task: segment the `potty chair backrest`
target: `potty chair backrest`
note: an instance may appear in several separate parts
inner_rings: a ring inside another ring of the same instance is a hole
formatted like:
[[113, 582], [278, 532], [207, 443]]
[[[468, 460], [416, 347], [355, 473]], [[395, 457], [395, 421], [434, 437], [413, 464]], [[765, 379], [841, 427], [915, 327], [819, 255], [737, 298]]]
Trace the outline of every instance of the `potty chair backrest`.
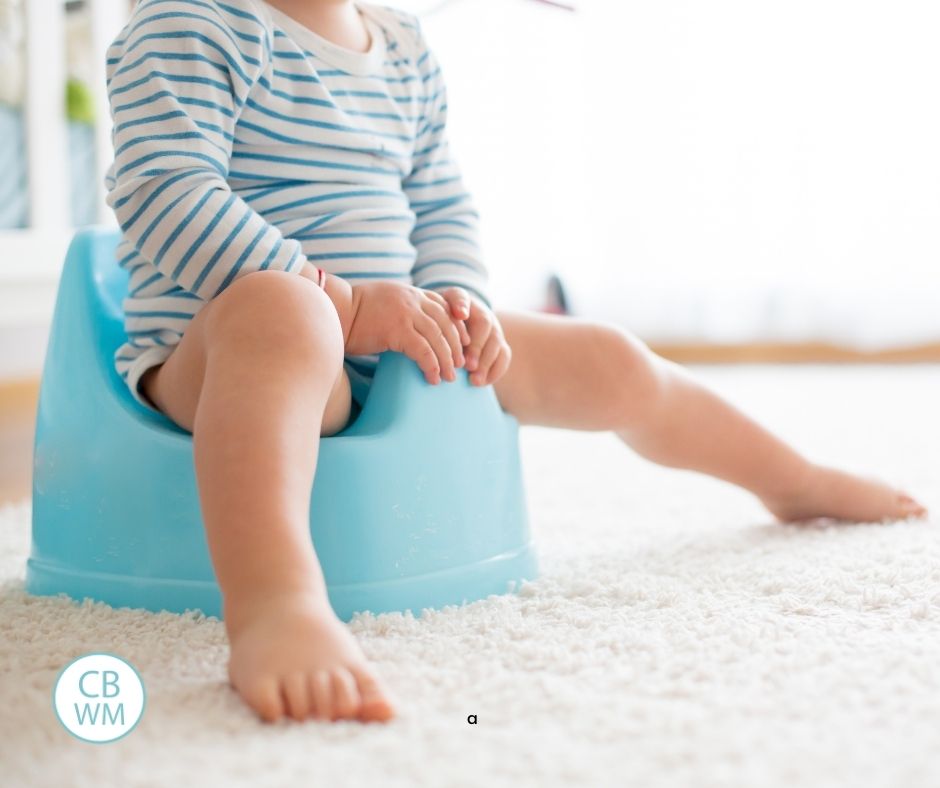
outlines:
[[126, 340], [123, 303], [128, 287], [128, 273], [117, 264], [116, 251], [120, 236], [117, 230], [102, 228], [88, 228], [79, 231], [71, 243], [62, 272], [43, 376], [43, 388], [47, 393], [58, 392], [64, 387], [71, 392], [71, 407], [93, 418], [109, 405], [115, 404], [155, 427], [176, 432], [183, 432], [166, 417], [140, 405], [131, 394], [115, 369], [114, 353]]

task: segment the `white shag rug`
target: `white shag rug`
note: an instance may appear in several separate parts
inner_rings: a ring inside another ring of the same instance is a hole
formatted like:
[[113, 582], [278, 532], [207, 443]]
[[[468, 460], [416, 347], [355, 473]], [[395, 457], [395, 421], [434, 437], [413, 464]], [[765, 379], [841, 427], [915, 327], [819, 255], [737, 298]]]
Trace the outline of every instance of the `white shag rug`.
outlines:
[[[532, 522], [540, 546], [543, 576], [517, 594], [423, 615], [360, 616], [352, 627], [402, 702], [400, 717], [390, 726], [322, 723], [263, 725], [225, 684], [226, 642], [218, 620], [161, 615], [24, 596], [22, 581], [29, 534], [27, 505], [0, 510], [0, 783], [8, 788], [23, 786], [480, 786], [816, 786], [936, 788], [940, 781], [940, 520], [907, 524], [797, 527], [776, 525], [746, 493], [697, 475], [658, 468], [636, 458], [610, 436], [527, 429], [523, 440]], [[940, 512], [939, 368], [923, 367], [703, 369], [705, 380], [822, 461], [834, 462], [894, 479]], [[149, 700], [140, 725], [126, 738], [108, 745], [83, 744], [60, 728], [50, 704], [51, 686], [59, 670], [74, 656], [92, 650], [116, 652], [141, 670]]]

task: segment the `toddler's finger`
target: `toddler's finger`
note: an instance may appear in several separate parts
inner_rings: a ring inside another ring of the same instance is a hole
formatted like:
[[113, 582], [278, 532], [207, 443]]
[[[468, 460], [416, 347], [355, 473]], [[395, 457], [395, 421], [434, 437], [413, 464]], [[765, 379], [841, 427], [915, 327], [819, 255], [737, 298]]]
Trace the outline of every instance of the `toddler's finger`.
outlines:
[[464, 365], [463, 349], [458, 329], [444, 306], [428, 300], [423, 306], [423, 311], [436, 322], [451, 348], [452, 362], [456, 368]]
[[502, 346], [501, 338], [498, 332], [492, 331], [480, 355], [480, 360], [477, 368], [471, 376], [471, 382], [477, 385], [485, 385], [487, 380], [490, 369], [498, 356]]
[[458, 331], [460, 342], [462, 348], [470, 344], [470, 335], [465, 322], [462, 320], [458, 320], [455, 324]]
[[[435, 303], [439, 304], [457, 328], [461, 349], [461, 359], [457, 366], [463, 366], [462, 348], [470, 343], [470, 336], [464, 320], [453, 315], [449, 302], [444, 297], [441, 293], [434, 291], [425, 291]], [[469, 317], [470, 309], [468, 300], [467, 313], [466, 317]]]
[[470, 297], [465, 289], [458, 287], [450, 287], [443, 291], [443, 295], [450, 307], [451, 314], [456, 318], [460, 320], [464, 320], [468, 318], [470, 314]]
[[448, 302], [440, 292], [431, 290], [422, 290], [423, 293], [429, 298], [449, 312], [450, 307]]
[[438, 362], [442, 377], [449, 381], [455, 380], [456, 376], [453, 357], [451, 348], [439, 325], [434, 319], [423, 312], [414, 314], [414, 327], [426, 340], [437, 356]]
[[507, 346], [504, 341], [500, 343], [500, 351], [496, 359], [491, 367], [486, 380], [486, 385], [491, 385], [500, 379], [506, 372], [510, 366], [511, 358], [511, 351], [508, 345]]
[[467, 370], [473, 372], [478, 369], [483, 348], [489, 339], [493, 330], [493, 325], [489, 320], [481, 319], [476, 321], [472, 321], [469, 327], [470, 331], [470, 344], [464, 349], [465, 365]]
[[440, 369], [437, 355], [424, 336], [417, 331], [418, 330], [408, 331], [403, 339], [401, 349], [407, 356], [416, 362], [430, 384], [435, 385], [440, 382]]

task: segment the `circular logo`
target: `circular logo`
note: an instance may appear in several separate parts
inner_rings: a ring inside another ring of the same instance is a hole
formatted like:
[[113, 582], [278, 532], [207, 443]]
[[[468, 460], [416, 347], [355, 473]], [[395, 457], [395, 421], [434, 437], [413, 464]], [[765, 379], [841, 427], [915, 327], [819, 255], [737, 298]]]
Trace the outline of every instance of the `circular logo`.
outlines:
[[87, 742], [102, 743], [114, 741], [128, 734], [137, 724], [143, 713], [145, 702], [145, 693], [143, 683], [137, 671], [124, 659], [107, 653], [92, 653], [76, 658], [61, 671], [53, 689], [53, 707], [60, 722], [73, 735]]

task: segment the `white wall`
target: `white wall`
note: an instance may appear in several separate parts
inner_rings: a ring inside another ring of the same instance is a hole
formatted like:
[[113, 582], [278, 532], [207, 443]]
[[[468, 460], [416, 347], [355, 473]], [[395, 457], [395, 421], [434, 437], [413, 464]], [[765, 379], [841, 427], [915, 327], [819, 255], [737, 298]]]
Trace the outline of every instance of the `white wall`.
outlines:
[[487, 249], [500, 291], [508, 300], [537, 285], [549, 265], [565, 273], [585, 311], [622, 320], [654, 339], [696, 334], [705, 339], [831, 339], [869, 346], [940, 338], [938, 263], [940, 259], [940, 4], [923, 0], [794, 0], [781, 4], [738, 0], [631, 2], [577, 0], [578, 14], [561, 13], [524, 0], [462, 0], [425, 19], [425, 28], [444, 64], [451, 89], [452, 139], [482, 208]]

